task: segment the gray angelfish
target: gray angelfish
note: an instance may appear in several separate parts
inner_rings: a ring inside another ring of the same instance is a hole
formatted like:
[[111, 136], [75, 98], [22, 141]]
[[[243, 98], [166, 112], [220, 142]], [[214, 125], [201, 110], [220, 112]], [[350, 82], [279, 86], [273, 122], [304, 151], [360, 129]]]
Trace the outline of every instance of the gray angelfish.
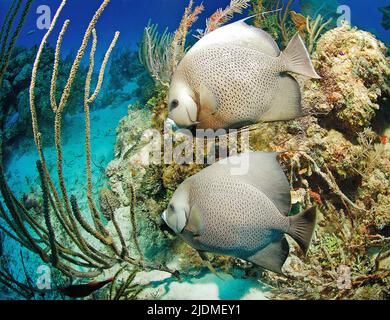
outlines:
[[[163, 214], [163, 219], [172, 230], [198, 251], [234, 256], [248, 261], [275, 272], [281, 273], [281, 269], [289, 253], [289, 245], [284, 235], [288, 234], [298, 243], [302, 250], [306, 253], [309, 247], [315, 225], [316, 211], [314, 207], [294, 216], [288, 216], [291, 206], [290, 186], [287, 179], [276, 158], [277, 153], [251, 152], [222, 160], [210, 166], [184, 181], [175, 192], [171, 200], [168, 208]], [[231, 169], [246, 160], [249, 166], [246, 175], [231, 175]]]
[[302, 116], [300, 87], [295, 79], [286, 72], [291, 72], [313, 78], [320, 78], [314, 69], [307, 50], [298, 33], [294, 36], [284, 51], [280, 51], [277, 44], [267, 32], [246, 24], [245, 19], [220, 28], [210, 33], [197, 42], [188, 52], [180, 63], [171, 80], [168, 102], [169, 110], [169, 116], [179, 127], [188, 127], [196, 125], [200, 129], [238, 128], [248, 124], [264, 121], [272, 121], [289, 120]]

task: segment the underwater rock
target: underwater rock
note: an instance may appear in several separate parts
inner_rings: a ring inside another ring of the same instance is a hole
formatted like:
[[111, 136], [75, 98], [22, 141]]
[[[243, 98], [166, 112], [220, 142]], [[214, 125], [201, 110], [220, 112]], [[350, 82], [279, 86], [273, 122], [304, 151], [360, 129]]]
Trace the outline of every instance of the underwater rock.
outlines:
[[[136, 98], [141, 104], [145, 104], [153, 96], [155, 89], [155, 85], [153, 79], [150, 77], [145, 68], [140, 62], [138, 57], [138, 53], [129, 49], [122, 49], [119, 51], [114, 51], [109, 72], [109, 78], [106, 82], [106, 85], [103, 96], [100, 102], [101, 105], [114, 105], [122, 103]], [[137, 85], [134, 90], [129, 89], [129, 84], [136, 83]]]
[[[128, 115], [121, 120], [117, 129], [117, 135], [115, 149], [115, 154], [116, 158], [110, 162], [106, 170], [107, 177], [109, 178], [109, 186], [124, 207], [120, 208], [117, 212], [120, 216], [125, 215], [123, 219], [124, 223], [129, 224], [126, 219], [131, 201], [129, 193], [129, 185], [131, 184], [135, 191], [136, 201], [134, 209], [138, 228], [137, 235], [141, 248], [145, 256], [156, 261], [166, 262], [172, 258], [172, 252], [167, 249], [171, 247], [171, 241], [160, 229], [161, 220], [160, 216], [166, 206], [165, 191], [162, 182], [162, 168], [149, 162], [149, 154], [155, 146], [151, 141], [152, 136], [149, 133], [148, 129], [152, 129], [151, 114], [147, 108], [140, 108], [136, 106], [129, 106]], [[117, 218], [118, 221], [123, 218]]]
[[133, 149], [140, 140], [145, 130], [150, 129], [150, 115], [146, 109], [137, 108], [137, 106], [130, 105], [128, 108], [128, 115], [121, 120], [117, 128], [116, 132], [115, 155], [116, 158], [127, 158], [131, 154], [135, 153]]
[[325, 120], [328, 125], [339, 129], [351, 136], [355, 135], [371, 124], [379, 107], [379, 97], [389, 95], [390, 67], [386, 57], [387, 47], [370, 33], [345, 26], [333, 29], [324, 34], [318, 42], [313, 62], [322, 79], [316, 83], [310, 83], [305, 92], [305, 99], [316, 113], [329, 113]]
[[20, 90], [20, 88], [24, 88], [29, 85], [29, 83], [32, 71], [32, 66], [29, 64], [27, 64], [23, 66], [23, 67], [18, 73], [16, 77], [14, 79], [12, 85], [14, 90]]

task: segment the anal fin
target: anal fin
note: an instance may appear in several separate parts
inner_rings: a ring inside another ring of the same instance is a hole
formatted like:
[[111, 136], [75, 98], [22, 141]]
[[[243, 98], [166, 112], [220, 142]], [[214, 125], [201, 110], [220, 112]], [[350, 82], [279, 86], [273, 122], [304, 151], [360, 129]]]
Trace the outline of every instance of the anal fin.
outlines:
[[280, 76], [279, 83], [279, 90], [275, 98], [271, 107], [267, 112], [263, 114], [260, 120], [265, 122], [278, 121], [284, 121], [294, 119], [303, 116], [301, 105], [301, 94], [300, 87], [298, 83], [291, 75], [286, 74]]
[[277, 273], [282, 274], [282, 267], [287, 258], [289, 251], [289, 246], [287, 241], [284, 236], [280, 241], [271, 243], [263, 249], [247, 259], [249, 261], [266, 269]]

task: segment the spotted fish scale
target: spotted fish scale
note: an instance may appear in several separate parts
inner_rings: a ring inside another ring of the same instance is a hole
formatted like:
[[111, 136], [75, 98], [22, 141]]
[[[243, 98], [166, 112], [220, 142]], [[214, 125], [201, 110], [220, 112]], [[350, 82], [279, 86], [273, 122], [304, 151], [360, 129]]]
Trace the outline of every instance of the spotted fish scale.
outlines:
[[[263, 114], [270, 108], [279, 87], [279, 74], [285, 68], [279, 58], [272, 57], [252, 49], [235, 46], [219, 46], [207, 48], [209, 50], [195, 50], [185, 58], [181, 64], [179, 72], [183, 72], [190, 87], [195, 88], [195, 93], [199, 95], [200, 87], [202, 83], [208, 87], [216, 97], [218, 101], [218, 111], [214, 116], [206, 114], [199, 127], [218, 128], [218, 118], [226, 125], [249, 122], [253, 119], [260, 119]], [[196, 70], [199, 72], [192, 72]]]
[[288, 218], [282, 215], [271, 200], [260, 190], [254, 186], [241, 182], [237, 178], [231, 177], [225, 177], [221, 178], [215, 177], [205, 181], [201, 176], [197, 176], [192, 182], [190, 190], [190, 206], [195, 205], [199, 208], [203, 215], [204, 227], [204, 233], [198, 239], [202, 244], [204, 250], [218, 252], [244, 258], [248, 257], [261, 249], [271, 242], [280, 240], [288, 227]]

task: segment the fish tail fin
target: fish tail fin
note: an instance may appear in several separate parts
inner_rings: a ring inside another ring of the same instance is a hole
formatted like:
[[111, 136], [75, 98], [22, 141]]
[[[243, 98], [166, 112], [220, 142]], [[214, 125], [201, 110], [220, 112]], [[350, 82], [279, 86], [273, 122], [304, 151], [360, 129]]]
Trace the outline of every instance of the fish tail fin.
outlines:
[[293, 72], [302, 75], [312, 78], [317, 79], [322, 78], [318, 75], [313, 66], [308, 52], [298, 32], [291, 40], [284, 51], [281, 53], [281, 57], [286, 67], [287, 71]]
[[302, 110], [301, 103], [301, 91], [300, 87], [298, 83], [294, 78], [287, 74], [285, 75], [281, 75], [279, 82], [279, 92], [284, 94], [276, 95], [271, 107], [267, 112], [263, 114], [259, 120], [267, 122], [276, 121], [284, 121], [298, 118], [304, 115]]
[[290, 226], [287, 232], [299, 245], [303, 252], [306, 254], [309, 248], [316, 222], [316, 206], [309, 208], [302, 212], [297, 215], [289, 217], [290, 222]]

